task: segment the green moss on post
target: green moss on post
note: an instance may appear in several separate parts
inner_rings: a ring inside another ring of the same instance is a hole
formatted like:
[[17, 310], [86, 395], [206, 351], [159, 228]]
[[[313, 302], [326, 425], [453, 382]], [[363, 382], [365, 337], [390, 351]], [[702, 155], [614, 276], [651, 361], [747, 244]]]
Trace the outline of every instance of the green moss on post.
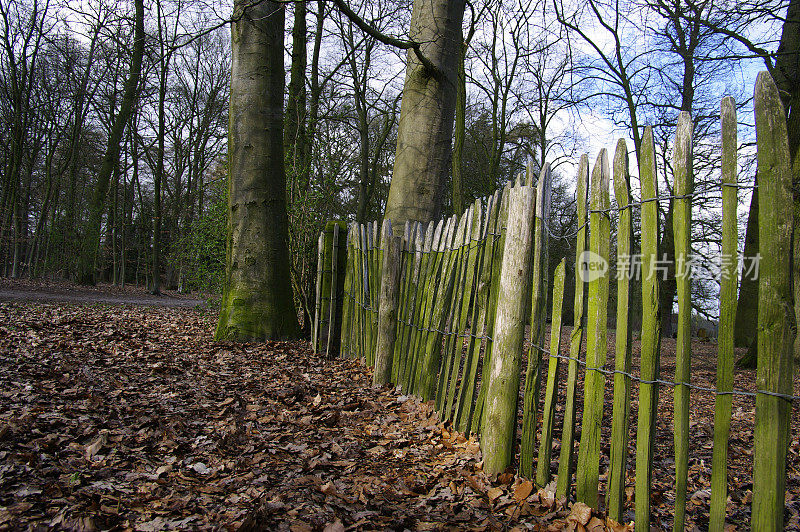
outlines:
[[558, 392], [560, 361], [558, 357], [560, 351], [561, 323], [564, 290], [565, 270], [565, 260], [561, 260], [555, 271], [553, 285], [553, 304], [550, 339], [550, 351], [544, 404], [542, 428], [542, 438], [540, 444], [536, 472], [536, 485], [545, 486], [550, 482], [550, 466], [552, 450], [553, 430], [555, 408]]
[[693, 187], [692, 164], [692, 141], [693, 127], [689, 112], [680, 112], [678, 120], [674, 149], [673, 173], [674, 177], [674, 194], [679, 197], [673, 201], [673, 230], [675, 246], [677, 291], [679, 311], [678, 320], [675, 380], [677, 384], [674, 391], [674, 434], [676, 477], [676, 493], [673, 529], [677, 531], [684, 531], [687, 481], [688, 477], [689, 409], [689, 392], [691, 349], [691, 282], [688, 268], [690, 251], [691, 198], [682, 196], [691, 195]]
[[325, 235], [323, 230], [318, 239], [317, 266], [317, 276], [315, 298], [315, 315], [312, 334], [312, 352], [319, 353], [319, 342], [321, 313], [322, 293], [322, 285], [324, 266], [324, 243]]
[[794, 308], [792, 286], [793, 186], [785, 114], [774, 82], [767, 72], [760, 72], [757, 79], [755, 93], [755, 112], [758, 160], [759, 210], [759, 239], [760, 247], [758, 325], [757, 345], [758, 355], [756, 383], [759, 393], [756, 398], [752, 520], [752, 529], [766, 532], [782, 530], [785, 504], [786, 460], [789, 441], [790, 401], [768, 393], [791, 394], [793, 378]]
[[520, 475], [529, 478], [533, 478], [533, 463], [536, 444], [537, 422], [540, 397], [542, 354], [546, 317], [548, 282], [548, 247], [549, 232], [547, 228], [550, 208], [551, 178], [550, 166], [548, 162], [543, 167], [538, 180], [537, 189], [534, 237], [532, 285], [530, 323], [531, 346], [528, 353], [523, 404], [522, 437], [520, 459]]
[[627, 146], [624, 139], [618, 139], [614, 160], [614, 189], [619, 212], [617, 240], [617, 298], [615, 364], [614, 387], [608, 497], [608, 515], [618, 522], [623, 522], [624, 493], [628, 456], [631, 380], [627, 375], [631, 370], [631, 347], [632, 333], [630, 325], [631, 315], [630, 287], [632, 275], [632, 216], [630, 202], [629, 166]]
[[486, 320], [491, 278], [492, 244], [495, 238], [489, 233], [494, 233], [497, 229], [497, 223], [500, 207], [500, 197], [503, 190], [498, 190], [487, 202], [487, 212], [481, 232], [480, 242], [476, 250], [478, 254], [476, 260], [478, 267], [476, 274], [476, 292], [472, 315], [470, 322], [470, 335], [464, 367], [464, 382], [460, 390], [456, 407], [455, 426], [462, 434], [470, 431], [472, 415], [474, 410], [474, 401], [477, 375], [480, 359], [480, 354], [483, 343], [482, 337], [486, 334]]
[[423, 332], [421, 329], [424, 325], [426, 293], [429, 288], [430, 271], [433, 257], [432, 251], [435, 239], [438, 243], [441, 233], [442, 221], [437, 223], [430, 222], [427, 227], [422, 244], [419, 280], [417, 288], [415, 310], [413, 318], [412, 338], [409, 347], [409, 356], [407, 364], [407, 378], [403, 389], [404, 393], [410, 393], [414, 391], [416, 371]]
[[452, 413], [446, 410], [447, 397], [449, 388], [456, 385], [456, 381], [449, 379], [454, 367], [456, 371], [456, 378], [462, 350], [455, 347], [463, 341], [459, 335], [461, 331], [459, 327], [461, 320], [462, 306], [465, 299], [469, 302], [469, 293], [465, 283], [470, 240], [475, 212], [471, 205], [459, 218], [459, 226], [453, 252], [454, 256], [452, 267], [454, 277], [452, 295], [444, 330], [450, 333], [446, 336], [442, 360], [440, 365], [436, 397], [436, 409], [442, 419], [449, 420]]
[[[476, 305], [477, 299], [476, 267], [480, 256], [478, 244], [481, 238], [481, 232], [483, 225], [482, 206], [480, 200], [476, 200], [472, 207], [472, 215], [470, 231], [465, 238], [465, 270], [461, 287], [461, 302], [457, 321], [455, 325], [458, 335], [454, 337], [453, 360], [449, 380], [450, 384], [447, 392], [445, 408], [445, 420], [455, 419], [454, 404], [456, 393], [459, 369], [461, 367], [462, 353], [464, 346], [463, 336], [466, 332], [467, 322], [471, 305]], [[474, 387], [474, 381], [466, 381], [466, 364], [464, 374], [465, 378], [461, 380], [461, 388], [468, 386]], [[473, 320], [472, 325], [474, 333], [475, 322]]]
[[717, 394], [715, 398], [714, 437], [711, 486], [711, 504], [709, 524], [709, 532], [724, 532], [727, 497], [727, 461], [733, 396], [729, 393], [733, 388], [734, 344], [734, 327], [736, 316], [737, 292], [738, 231], [737, 224], [738, 195], [737, 184], [738, 163], [737, 158], [737, 125], [735, 101], [727, 96], [721, 103], [722, 158], [722, 196], [723, 206], [722, 235], [722, 258], [720, 277], [720, 314], [718, 338], [717, 371]]
[[533, 222], [534, 214], [534, 190], [527, 186], [512, 188], [509, 204], [508, 227], [499, 282], [499, 293], [494, 332], [495, 336], [486, 395], [486, 412], [481, 441], [484, 460], [484, 472], [492, 478], [503, 471], [510, 465], [513, 456], [514, 433], [516, 424], [520, 373], [520, 360], [529, 308]]
[[408, 299], [410, 278], [413, 267], [413, 235], [416, 225], [410, 221], [405, 222], [400, 256], [401, 266], [401, 277], [398, 297], [397, 326], [396, 339], [393, 354], [391, 381], [396, 384], [401, 382], [402, 366], [403, 361], [407, 351], [403, 348], [408, 330], [407, 324], [409, 305]]
[[660, 366], [660, 341], [661, 337], [659, 305], [659, 281], [655, 265], [658, 258], [658, 203], [653, 199], [657, 197], [657, 181], [655, 155], [652, 128], [648, 126], [645, 130], [642, 141], [639, 166], [642, 204], [641, 213], [642, 295], [642, 321], [640, 373], [643, 381], [639, 388], [639, 406], [637, 424], [636, 455], [635, 518], [638, 527], [645, 530], [650, 530], [650, 501], [655, 424], [658, 400], [658, 384], [652, 382], [659, 378]]
[[408, 327], [402, 348], [404, 352], [402, 370], [402, 377], [399, 382], [404, 390], [409, 390], [411, 381], [411, 370], [413, 366], [414, 347], [418, 331], [418, 316], [420, 301], [421, 284], [423, 280], [423, 263], [426, 234], [426, 224], [418, 223], [414, 239], [413, 272], [409, 287], [409, 300], [406, 322], [411, 323]]
[[[594, 508], [599, 508], [598, 493], [600, 452], [600, 440], [603, 412], [605, 375], [596, 369], [605, 367], [607, 352], [607, 312], [609, 292], [609, 275], [607, 267], [604, 272], [599, 272], [590, 279], [588, 290], [587, 329], [587, 351], [583, 419], [576, 480], [577, 499]], [[590, 240], [591, 262], [608, 265], [610, 247], [609, 190], [609, 182], [610, 174], [607, 153], [604, 148], [599, 154], [592, 173], [591, 187]]]
[[415, 345], [412, 372], [411, 391], [417, 395], [421, 395], [421, 374], [427, 341], [436, 292], [438, 285], [438, 279], [437, 275], [442, 253], [441, 249], [442, 241], [446, 239], [447, 230], [447, 220], [441, 220], [436, 224], [430, 247], [428, 251], [428, 262], [425, 280], [423, 284], [423, 289], [422, 303], [418, 320], [419, 332]]
[[391, 222], [385, 218], [382, 232], [381, 247], [383, 256], [379, 300], [379, 311], [373, 384], [380, 385], [390, 382], [392, 367], [392, 360], [397, 329], [397, 311], [399, 296], [402, 239], [392, 235]]
[[584, 315], [585, 301], [584, 297], [585, 287], [581, 271], [581, 254], [586, 250], [587, 236], [587, 201], [589, 173], [589, 157], [585, 154], [580, 157], [577, 182], [576, 203], [578, 229], [576, 239], [575, 290], [573, 319], [574, 324], [570, 340], [570, 357], [566, 387], [566, 396], [556, 493], [557, 497], [564, 497], [568, 495], [573, 469], [577, 379], [578, 363], [584, 332], [582, 324]]
[[352, 223], [349, 227], [346, 240], [346, 250], [345, 273], [342, 308], [342, 322], [340, 335], [341, 339], [339, 356], [351, 357], [351, 342], [353, 302], [352, 298], [353, 288], [353, 258], [354, 254], [353, 250], [352, 233]]
[[492, 355], [494, 347], [494, 336], [495, 316], [498, 302], [500, 273], [505, 246], [511, 184], [505, 186], [501, 199], [493, 244], [491, 245], [492, 253], [489, 298], [487, 305], [486, 326], [486, 335], [487, 339], [484, 345], [481, 384], [471, 423], [471, 431], [477, 434], [481, 433], [483, 421], [483, 414]]
[[427, 332], [420, 366], [418, 394], [425, 401], [435, 398], [442, 343], [442, 333], [450, 299], [452, 295], [453, 275], [451, 264], [453, 257], [453, 244], [456, 239], [456, 217], [451, 217], [447, 223], [447, 231], [440, 245], [435, 272], [434, 283], [438, 285], [435, 291], [431, 291], [432, 297], [430, 304], [430, 317], [426, 321]]

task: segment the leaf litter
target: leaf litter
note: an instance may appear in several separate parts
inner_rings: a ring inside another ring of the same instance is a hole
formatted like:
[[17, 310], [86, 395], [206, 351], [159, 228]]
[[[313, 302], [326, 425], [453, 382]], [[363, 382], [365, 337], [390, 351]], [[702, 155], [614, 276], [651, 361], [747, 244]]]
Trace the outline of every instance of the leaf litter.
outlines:
[[[391, 387], [372, 388], [370, 371], [355, 360], [325, 360], [311, 353], [306, 342], [231, 343], [210, 341], [217, 318], [200, 309], [0, 303], [0, 529], [147, 530], [191, 529], [324, 531], [359, 530], [630, 530], [633, 526], [614, 522], [581, 503], [555, 499], [553, 482], [542, 489], [508, 471], [492, 481], [482, 473], [479, 444], [440, 422], [432, 406]], [[689, 519], [701, 528], [708, 513], [713, 398], [693, 395]], [[741, 524], [749, 520], [752, 456], [752, 410], [736, 401], [731, 439], [728, 523]], [[657, 430], [660, 463], [654, 468], [653, 507], [655, 522], [667, 526], [672, 510], [671, 393], [663, 393]], [[794, 414], [787, 491], [787, 527], [798, 523], [797, 418]], [[632, 518], [634, 472], [629, 458], [626, 520]], [[737, 386], [747, 388], [752, 381], [750, 373], [737, 374]], [[701, 382], [713, 383], [713, 373], [701, 367]], [[608, 448], [604, 443], [601, 471], [608, 467]], [[634, 390], [631, 432], [635, 430], [636, 395]], [[605, 386], [608, 406], [612, 386]]]
[[509, 475], [494, 485], [482, 474], [479, 444], [440, 423], [431, 406], [390, 387], [372, 388], [370, 371], [356, 360], [324, 360], [312, 354], [304, 342], [231, 343], [211, 341], [215, 318], [200, 310], [110, 306], [70, 306], [0, 303], [0, 529], [147, 530], [188, 529], [345, 530], [380, 529], [441, 530], [560, 529], [569, 524], [570, 508], [559, 505], [547, 492]]

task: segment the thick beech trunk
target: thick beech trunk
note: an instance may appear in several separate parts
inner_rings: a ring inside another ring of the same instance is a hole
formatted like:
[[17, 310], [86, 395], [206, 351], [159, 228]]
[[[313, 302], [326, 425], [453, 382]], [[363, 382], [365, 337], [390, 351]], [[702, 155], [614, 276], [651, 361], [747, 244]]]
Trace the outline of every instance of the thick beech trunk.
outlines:
[[230, 170], [226, 278], [216, 339], [271, 339], [297, 337], [298, 329], [290, 279], [283, 143], [283, 100], [285, 76], [283, 58], [284, 11], [280, 4], [269, 1], [253, 4], [239, 0], [234, 5], [234, 22], [232, 26], [232, 65], [229, 128], [229, 160]]
[[398, 131], [398, 139], [393, 173], [385, 215], [394, 225], [403, 224], [406, 220], [431, 221], [439, 216], [444, 188], [451, 164], [451, 149], [457, 89], [457, 66], [461, 48], [461, 27], [465, 5], [465, 0], [415, 0], [409, 40], [421, 43], [421, 53], [433, 64], [433, 70], [424, 66], [414, 50], [409, 50]]

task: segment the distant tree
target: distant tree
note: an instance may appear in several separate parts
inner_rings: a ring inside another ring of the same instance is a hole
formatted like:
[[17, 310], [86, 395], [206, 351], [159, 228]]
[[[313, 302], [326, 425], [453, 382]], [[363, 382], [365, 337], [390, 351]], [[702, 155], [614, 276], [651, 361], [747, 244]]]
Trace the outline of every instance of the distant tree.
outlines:
[[134, 26], [134, 41], [129, 74], [125, 84], [123, 96], [119, 112], [115, 117], [95, 187], [89, 205], [89, 217], [82, 245], [77, 275], [78, 281], [83, 284], [92, 284], [96, 283], [95, 266], [99, 246], [102, 217], [111, 176], [119, 162], [120, 145], [127, 123], [136, 101], [144, 49], [144, 11], [143, 0], [134, 0], [135, 11]]

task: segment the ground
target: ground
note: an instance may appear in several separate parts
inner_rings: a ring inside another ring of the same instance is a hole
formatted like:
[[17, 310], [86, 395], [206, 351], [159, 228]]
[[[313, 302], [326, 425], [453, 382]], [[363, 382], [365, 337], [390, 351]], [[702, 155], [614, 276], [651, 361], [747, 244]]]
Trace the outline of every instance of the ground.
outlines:
[[[45, 303], [38, 298], [0, 303], [0, 530], [36, 529], [117, 530], [205, 529], [322, 530], [562, 529], [605, 529], [602, 515], [593, 517], [586, 507], [553, 500], [552, 494], [508, 473], [492, 483], [482, 474], [479, 445], [439, 423], [430, 406], [391, 387], [372, 388], [370, 371], [357, 361], [320, 359], [303, 342], [238, 344], [211, 341], [216, 314], [199, 303], [175, 307], [130, 305]], [[752, 483], [752, 400], [737, 397], [734, 403], [729, 480], [728, 522], [734, 527], [748, 525]], [[692, 393], [689, 525], [703, 529], [707, 519], [714, 395]], [[662, 391], [654, 481], [654, 523], [668, 528], [672, 511], [671, 390]], [[787, 524], [798, 525], [796, 493], [800, 492], [797, 418], [794, 414], [787, 492]], [[710, 343], [695, 345], [694, 383], [713, 387], [714, 346]], [[96, 290], [97, 300], [120, 296], [137, 303], [143, 291], [130, 289], [122, 296], [107, 288]], [[738, 389], [752, 389], [754, 372], [737, 373]], [[670, 378], [670, 344], [665, 340], [664, 378]], [[629, 464], [629, 486], [634, 485], [633, 463]], [[18, 288], [2, 285], [0, 296]], [[606, 416], [610, 419], [610, 384]]]

